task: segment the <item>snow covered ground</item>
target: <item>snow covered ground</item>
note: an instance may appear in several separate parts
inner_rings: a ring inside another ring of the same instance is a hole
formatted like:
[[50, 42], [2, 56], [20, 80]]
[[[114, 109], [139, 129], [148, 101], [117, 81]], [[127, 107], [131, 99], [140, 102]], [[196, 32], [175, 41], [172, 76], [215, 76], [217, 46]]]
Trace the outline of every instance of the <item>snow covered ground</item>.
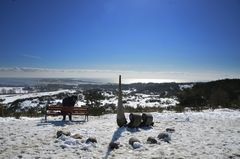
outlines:
[[17, 93], [15, 94], [24, 93], [28, 93], [28, 91], [23, 89], [25, 88], [23, 87], [0, 87], [0, 93], [2, 94], [6, 94]]
[[[177, 99], [178, 98], [160, 98], [159, 95], [152, 95], [140, 93], [136, 93], [135, 95], [131, 95], [128, 93], [126, 94], [124, 94], [123, 101], [125, 101], [124, 105], [127, 106], [131, 107], [136, 108], [139, 106], [143, 107], [160, 107], [165, 108], [171, 106], [175, 106], [179, 103]], [[108, 95], [109, 98], [101, 101], [101, 103], [103, 106], [107, 104], [113, 104], [117, 105], [118, 99], [117, 97], [112, 95]], [[125, 92], [130, 92], [130, 93], [132, 92], [127, 90], [123, 92], [127, 93]]]
[[[163, 98], [158, 95], [154, 95], [148, 94], [139, 93], [131, 94], [136, 90], [124, 90], [123, 92], [124, 96], [123, 98], [125, 107], [126, 106], [136, 108], [140, 106], [141, 107], [145, 108], [146, 107], [160, 107], [164, 108], [176, 106], [179, 103], [176, 97], [168, 98]], [[23, 101], [20, 101], [19, 104], [20, 108], [18, 109], [41, 107], [45, 107], [46, 105], [49, 101], [53, 104], [61, 103], [63, 99], [53, 98], [48, 100], [46, 99], [42, 101], [41, 102], [38, 98], [45, 96], [54, 96], [63, 92], [74, 93], [77, 91], [73, 90], [58, 90], [60, 91], [46, 92], [30, 93], [20, 94], [16, 94], [0, 95], [0, 99], [3, 99], [2, 103], [10, 105], [13, 102], [19, 99], [23, 99]], [[102, 107], [103, 106], [113, 105], [117, 106], [118, 99], [116, 95], [113, 94], [113, 92], [108, 92], [104, 91], [103, 94], [104, 95], [106, 99], [100, 101]], [[81, 97], [78, 102], [78, 106], [85, 105], [86, 105], [86, 100], [84, 100], [84, 95], [81, 93], [77, 94]], [[28, 99], [30, 98], [35, 98], [33, 99]]]
[[[110, 114], [97, 117], [90, 117], [89, 122], [80, 122], [84, 117], [74, 117], [74, 122], [62, 122], [60, 117], [49, 117], [47, 123], [43, 122], [43, 118], [28, 118], [22, 117], [21, 119], [7, 118], [0, 118], [0, 158], [88, 158], [117, 158], [121, 159], [128, 158], [200, 158], [240, 158], [240, 111], [235, 111], [226, 109], [212, 111], [177, 113], [170, 112], [158, 113], [153, 113], [155, 125], [149, 129], [136, 129], [118, 128], [116, 124], [116, 114]], [[171, 139], [170, 143], [165, 142], [157, 139], [158, 134], [165, 131], [166, 128], [174, 128], [176, 132], [170, 133]], [[72, 135], [79, 134], [84, 137], [81, 139], [73, 139], [72, 137], [63, 135], [56, 139], [56, 134], [58, 130], [70, 131]], [[131, 137], [135, 137], [140, 140], [140, 148], [135, 149], [127, 143]], [[108, 148], [108, 144], [112, 141], [120, 142], [120, 148], [110, 151]], [[148, 144], [146, 139], [150, 136], [154, 137], [158, 140], [158, 144]], [[96, 137], [98, 143], [85, 143], [88, 137]]]
[[65, 92], [73, 93], [76, 91], [74, 90], [58, 90], [60, 91], [44, 92], [33, 93], [21, 94], [16, 94], [4, 95], [0, 95], [0, 99], [1, 99], [5, 100], [1, 103], [6, 104], [11, 103], [18, 99], [33, 98], [35, 97], [48, 96], [54, 95]]
[[180, 90], [189, 89], [193, 87], [195, 85], [193, 84], [182, 84], [180, 85], [179, 86]]

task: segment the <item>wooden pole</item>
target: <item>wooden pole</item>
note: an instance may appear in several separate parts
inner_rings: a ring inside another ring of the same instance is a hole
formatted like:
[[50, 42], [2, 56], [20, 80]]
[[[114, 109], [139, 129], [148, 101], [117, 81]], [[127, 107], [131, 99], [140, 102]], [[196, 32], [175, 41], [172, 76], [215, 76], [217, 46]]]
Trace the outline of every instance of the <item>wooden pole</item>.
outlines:
[[117, 116], [117, 123], [119, 127], [121, 127], [125, 125], [126, 125], [127, 122], [124, 114], [124, 110], [122, 100], [122, 95], [121, 80], [121, 75], [119, 75], [119, 82], [118, 97], [118, 101]]

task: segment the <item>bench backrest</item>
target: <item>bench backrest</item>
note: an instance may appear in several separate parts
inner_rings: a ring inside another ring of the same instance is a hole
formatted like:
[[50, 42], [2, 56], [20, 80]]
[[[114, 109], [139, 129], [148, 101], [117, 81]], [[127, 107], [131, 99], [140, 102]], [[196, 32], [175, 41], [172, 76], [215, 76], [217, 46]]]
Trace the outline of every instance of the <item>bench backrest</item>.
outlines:
[[77, 114], [77, 112], [88, 113], [88, 108], [86, 107], [66, 107], [60, 106], [50, 105], [52, 106], [47, 106], [46, 110], [53, 111], [69, 112], [74, 112], [72, 113], [76, 112]]

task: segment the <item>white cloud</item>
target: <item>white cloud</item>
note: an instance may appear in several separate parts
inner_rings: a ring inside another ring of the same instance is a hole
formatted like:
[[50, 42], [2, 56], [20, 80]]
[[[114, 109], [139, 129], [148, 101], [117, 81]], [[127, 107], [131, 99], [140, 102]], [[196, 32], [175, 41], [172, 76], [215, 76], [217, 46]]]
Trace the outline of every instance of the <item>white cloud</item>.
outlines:
[[123, 77], [123, 82], [129, 83], [130, 82], [180, 82], [201, 81], [207, 81], [220, 79], [227, 78], [240, 78], [239, 74], [227, 74], [224, 72], [206, 72], [208, 71], [200, 72], [170, 72], [172, 71], [167, 72], [139, 71], [108, 70], [92, 69], [60, 69], [42, 68], [20, 67], [16, 67], [12, 68], [0, 68], [0, 77], [28, 77], [43, 78], [47, 77], [52, 78], [96, 78], [115, 79], [115, 82], [117, 82], [117, 78], [120, 73]]

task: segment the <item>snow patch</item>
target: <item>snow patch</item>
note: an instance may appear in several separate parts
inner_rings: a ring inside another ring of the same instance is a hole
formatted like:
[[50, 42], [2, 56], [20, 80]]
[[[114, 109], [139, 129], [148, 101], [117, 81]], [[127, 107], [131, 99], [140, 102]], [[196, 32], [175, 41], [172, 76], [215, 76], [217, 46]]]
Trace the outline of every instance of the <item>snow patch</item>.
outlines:
[[[194, 112], [176, 113], [165, 111], [162, 113], [152, 113], [154, 121], [154, 127], [147, 129], [134, 129], [118, 128], [116, 121], [116, 114], [110, 114], [97, 117], [90, 116], [89, 121], [84, 123], [80, 122], [82, 118], [74, 115], [73, 122], [62, 122], [60, 117], [49, 117], [47, 123], [41, 121], [44, 118], [31, 118], [21, 117], [20, 119], [8, 118], [0, 118], [1, 131], [0, 132], [0, 148], [1, 158], [16, 158], [20, 155], [24, 158], [66, 158], [66, 156], [70, 158], [149, 158], [238, 158], [240, 155], [240, 142], [239, 138], [240, 130], [240, 111], [225, 109], [220, 109], [216, 110], [206, 110], [203, 112]], [[171, 139], [170, 143], [162, 141], [156, 137], [162, 132], [165, 132], [167, 128], [174, 128], [175, 132], [171, 133]], [[81, 139], [75, 139], [70, 136], [63, 136], [56, 138], [56, 131], [63, 130], [69, 131], [73, 134], [79, 134], [84, 137]], [[110, 142], [120, 142], [119, 148], [109, 151], [108, 146]], [[141, 141], [132, 147], [128, 142], [131, 137], [135, 137]], [[157, 144], [151, 144], [147, 143], [147, 138], [151, 136], [157, 139]], [[85, 143], [89, 137], [96, 137], [98, 143]]]

